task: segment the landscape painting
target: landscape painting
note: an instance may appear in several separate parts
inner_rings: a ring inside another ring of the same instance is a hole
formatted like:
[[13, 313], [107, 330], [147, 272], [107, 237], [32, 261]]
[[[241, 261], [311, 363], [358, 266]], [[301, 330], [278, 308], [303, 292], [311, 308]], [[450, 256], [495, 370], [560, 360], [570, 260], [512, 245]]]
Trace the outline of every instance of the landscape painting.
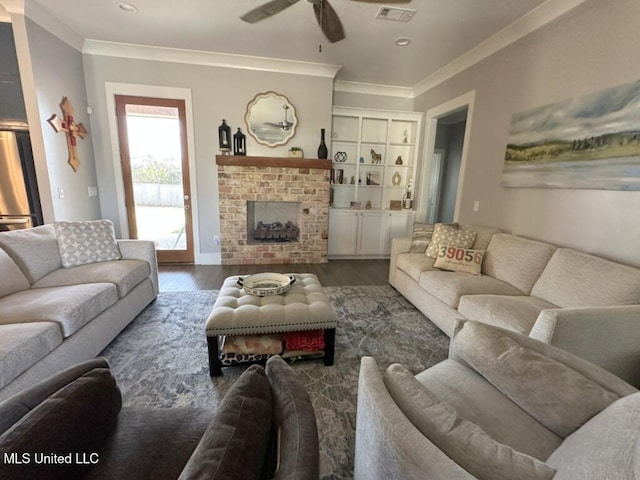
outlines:
[[506, 187], [603, 189], [640, 191], [640, 81], [631, 83], [514, 114], [512, 118], [501, 184]]

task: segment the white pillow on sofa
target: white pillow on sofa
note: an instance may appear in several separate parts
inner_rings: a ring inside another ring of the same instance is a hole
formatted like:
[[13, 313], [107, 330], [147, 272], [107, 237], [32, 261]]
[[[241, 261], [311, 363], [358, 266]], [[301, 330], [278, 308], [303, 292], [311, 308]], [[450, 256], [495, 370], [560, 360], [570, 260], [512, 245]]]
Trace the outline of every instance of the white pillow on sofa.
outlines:
[[389, 366], [384, 375], [384, 382], [393, 399], [411, 423], [451, 459], [479, 480], [549, 480], [553, 478], [555, 470], [539, 460], [518, 451], [493, 439], [479, 426], [458, 416], [453, 407], [441, 401], [423, 385], [402, 365], [394, 364]]
[[80, 265], [122, 259], [115, 236], [113, 224], [110, 220], [97, 220], [93, 221], [65, 222], [61, 221], [54, 224], [61, 259], [63, 267], [67, 268]]

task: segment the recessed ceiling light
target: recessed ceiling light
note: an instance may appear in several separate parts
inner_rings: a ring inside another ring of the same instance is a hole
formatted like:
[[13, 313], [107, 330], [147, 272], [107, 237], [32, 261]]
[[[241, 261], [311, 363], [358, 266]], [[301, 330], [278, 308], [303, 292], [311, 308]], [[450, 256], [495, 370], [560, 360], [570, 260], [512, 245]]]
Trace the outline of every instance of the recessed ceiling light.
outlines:
[[408, 38], [406, 37], [402, 37], [395, 40], [395, 44], [398, 46], [406, 46], [410, 44], [411, 42], [412, 41]]
[[124, 2], [120, 2], [119, 4], [118, 2], [118, 7], [122, 10], [128, 13], [137, 13], [138, 11], [137, 7], [129, 3]]

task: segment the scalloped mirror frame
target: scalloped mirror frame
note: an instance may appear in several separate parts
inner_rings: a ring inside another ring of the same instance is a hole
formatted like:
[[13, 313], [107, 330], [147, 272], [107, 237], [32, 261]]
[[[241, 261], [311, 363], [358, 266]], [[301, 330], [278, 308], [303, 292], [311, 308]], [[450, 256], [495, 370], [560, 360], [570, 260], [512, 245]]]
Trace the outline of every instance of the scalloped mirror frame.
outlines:
[[285, 145], [295, 134], [298, 122], [294, 106], [289, 101], [286, 96], [271, 91], [257, 94], [248, 104], [245, 116], [245, 121], [248, 134], [260, 144], [270, 147]]

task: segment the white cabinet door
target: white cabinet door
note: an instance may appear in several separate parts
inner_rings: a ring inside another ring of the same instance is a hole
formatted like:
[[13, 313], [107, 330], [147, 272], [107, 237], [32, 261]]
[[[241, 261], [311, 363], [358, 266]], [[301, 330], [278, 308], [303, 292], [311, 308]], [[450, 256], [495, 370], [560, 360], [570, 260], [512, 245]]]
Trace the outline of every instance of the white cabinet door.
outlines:
[[389, 255], [391, 248], [391, 239], [398, 237], [411, 237], [413, 229], [414, 217], [414, 212], [412, 211], [393, 212], [388, 214], [389, 216], [386, 240], [384, 250], [384, 255]]
[[357, 224], [358, 218], [353, 211], [345, 211], [331, 210], [329, 214], [329, 227], [328, 250], [328, 255], [354, 255], [356, 252], [357, 238]]
[[381, 212], [360, 212], [358, 215], [359, 219], [358, 226], [358, 244], [357, 253], [361, 255], [383, 255], [385, 249], [387, 233], [387, 226], [389, 219], [389, 215]]

